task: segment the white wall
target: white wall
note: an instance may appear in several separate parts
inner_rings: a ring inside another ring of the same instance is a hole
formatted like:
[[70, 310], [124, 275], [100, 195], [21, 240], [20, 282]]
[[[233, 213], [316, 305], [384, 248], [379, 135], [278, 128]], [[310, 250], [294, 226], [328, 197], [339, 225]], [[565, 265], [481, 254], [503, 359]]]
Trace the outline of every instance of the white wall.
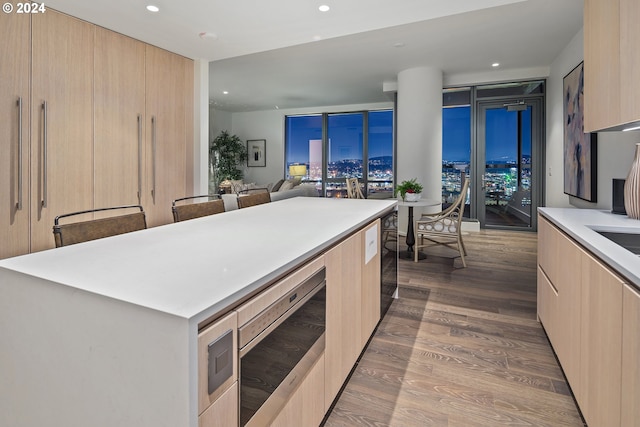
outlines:
[[208, 150], [209, 126], [208, 86], [209, 82], [208, 77], [209, 69], [208, 62], [204, 60], [199, 59], [194, 61], [194, 136], [193, 159], [194, 164], [193, 173], [193, 194], [205, 194], [208, 190]]
[[[563, 78], [568, 73], [583, 60], [583, 31], [580, 31], [565, 48], [552, 64], [547, 84], [546, 105], [546, 187], [546, 206], [555, 207], [568, 207], [591, 208], [611, 210], [612, 178], [625, 178], [631, 165], [635, 150], [635, 143], [640, 141], [640, 134], [636, 132], [598, 132], [597, 169], [597, 203], [592, 203], [564, 194], [563, 169], [563, 108], [562, 104]], [[587, 93], [584, 102], [589, 102]]]
[[393, 102], [388, 103], [360, 104], [324, 107], [313, 107], [297, 109], [286, 109], [238, 113], [231, 113], [214, 110], [212, 120], [212, 129], [218, 131], [227, 129], [244, 141], [252, 139], [266, 139], [266, 167], [244, 167], [244, 182], [254, 182], [259, 185], [272, 183], [284, 177], [285, 168], [284, 161], [284, 143], [285, 139], [284, 118], [288, 115], [294, 115], [371, 110], [393, 108]]
[[226, 130], [232, 133], [232, 113], [227, 112], [210, 108], [209, 113], [209, 142], [213, 141], [221, 132]]

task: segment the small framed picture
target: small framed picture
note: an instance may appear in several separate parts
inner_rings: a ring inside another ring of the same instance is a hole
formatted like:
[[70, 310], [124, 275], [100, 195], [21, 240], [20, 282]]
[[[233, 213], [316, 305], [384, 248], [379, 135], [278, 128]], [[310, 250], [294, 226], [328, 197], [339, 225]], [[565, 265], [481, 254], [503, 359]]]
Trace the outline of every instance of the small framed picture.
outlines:
[[266, 167], [266, 140], [262, 139], [257, 140], [247, 140], [247, 151], [248, 155], [247, 160], [247, 167]]

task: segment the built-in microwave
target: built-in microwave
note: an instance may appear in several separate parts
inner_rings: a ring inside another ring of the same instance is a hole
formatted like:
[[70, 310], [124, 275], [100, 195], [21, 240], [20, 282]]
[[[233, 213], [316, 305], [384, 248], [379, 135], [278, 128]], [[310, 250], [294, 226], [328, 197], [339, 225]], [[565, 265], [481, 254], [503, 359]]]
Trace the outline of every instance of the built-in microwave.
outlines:
[[323, 268], [287, 293], [239, 329], [238, 343], [239, 351], [240, 426], [265, 426], [270, 424], [277, 415], [325, 349], [326, 307], [326, 291], [325, 268]]

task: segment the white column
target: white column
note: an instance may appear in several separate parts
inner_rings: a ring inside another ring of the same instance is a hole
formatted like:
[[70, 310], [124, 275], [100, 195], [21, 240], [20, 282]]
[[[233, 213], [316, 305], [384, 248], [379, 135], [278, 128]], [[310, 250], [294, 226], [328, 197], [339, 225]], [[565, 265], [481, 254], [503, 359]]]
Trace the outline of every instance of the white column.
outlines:
[[[398, 75], [397, 118], [397, 176], [398, 182], [414, 178], [424, 186], [422, 198], [441, 200], [442, 146], [442, 94], [443, 84], [442, 71], [432, 67], [419, 67], [401, 71]], [[406, 209], [399, 211], [400, 227], [401, 232], [406, 231], [407, 219]], [[420, 216], [421, 209], [415, 209], [414, 215]], [[437, 207], [429, 210], [439, 211]]]
[[208, 150], [209, 128], [209, 64], [207, 60], [197, 59], [194, 63], [194, 130], [193, 153], [193, 195], [207, 194], [208, 190]]

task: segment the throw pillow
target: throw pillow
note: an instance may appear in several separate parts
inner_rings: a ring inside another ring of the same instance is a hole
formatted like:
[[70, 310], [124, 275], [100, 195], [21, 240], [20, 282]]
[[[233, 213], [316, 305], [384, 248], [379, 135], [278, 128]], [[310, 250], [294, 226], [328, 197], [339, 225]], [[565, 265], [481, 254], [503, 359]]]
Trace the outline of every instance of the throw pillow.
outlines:
[[285, 180], [281, 179], [280, 180], [276, 182], [273, 186], [270, 191], [273, 192], [277, 192], [280, 188], [284, 181]]
[[294, 186], [293, 182], [291, 180], [287, 180], [283, 182], [278, 191], [280, 192], [292, 189]]

